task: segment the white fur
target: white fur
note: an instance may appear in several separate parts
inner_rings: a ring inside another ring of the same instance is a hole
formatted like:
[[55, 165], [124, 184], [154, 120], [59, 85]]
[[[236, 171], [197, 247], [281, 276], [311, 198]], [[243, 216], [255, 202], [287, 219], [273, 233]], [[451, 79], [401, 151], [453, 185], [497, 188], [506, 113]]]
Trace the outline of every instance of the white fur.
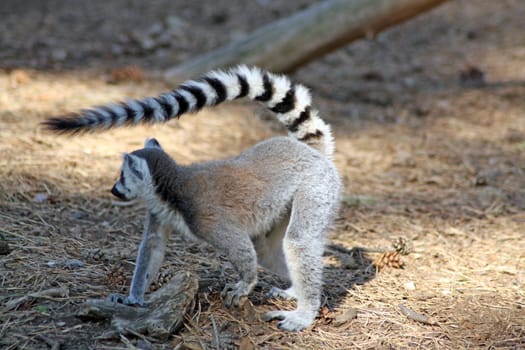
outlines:
[[153, 138], [150, 138], [148, 137], [145, 142], [144, 144], [144, 148], [157, 148], [161, 149], [160, 145], [159, 145], [157, 140]]
[[237, 76], [233, 74], [219, 70], [217, 71], [213, 71], [207, 74], [208, 77], [218, 79], [223, 83], [226, 88], [227, 93], [226, 98], [228, 100], [232, 100], [238, 96], [241, 90]]
[[115, 125], [115, 126], [119, 126], [123, 125], [125, 121], [127, 116], [126, 112], [122, 106], [115, 104], [111, 104], [113, 105], [109, 105], [108, 107], [111, 111], [117, 115], [118, 115], [118, 119]]
[[157, 122], [161, 122], [165, 120], [166, 118], [160, 105], [156, 100], [150, 97], [143, 99], [143, 102], [151, 108], [153, 109], [153, 119]]
[[245, 66], [240, 66], [234, 70], [238, 71], [241, 76], [245, 77], [248, 84], [250, 88], [248, 96], [251, 100], [258, 96], [264, 93], [264, 88], [262, 75], [261, 71], [257, 68], [249, 68]]
[[203, 92], [206, 97], [206, 101], [205, 105], [213, 105], [213, 104], [217, 98], [217, 95], [215, 91], [208, 83], [195, 81], [191, 81], [186, 83], [183, 85], [189, 87], [193, 86], [198, 88]]
[[136, 124], [140, 122], [144, 117], [144, 110], [140, 104], [135, 100], [130, 100], [126, 102], [126, 105], [132, 109], [135, 113], [134, 112], [135, 115], [133, 120], [133, 124]]
[[298, 84], [295, 87], [295, 92], [296, 98], [295, 105], [293, 110], [287, 113], [283, 114], [277, 114], [277, 119], [283, 123], [283, 124], [288, 125], [298, 118], [302, 112], [306, 109], [306, 107], [311, 105], [311, 97], [309, 92], [307, 88], [302, 85]]
[[182, 97], [187, 101], [189, 106], [188, 109], [189, 111], [193, 111], [195, 109], [197, 101], [193, 94], [190, 93], [190, 92], [183, 90], [177, 90]]
[[165, 223], [173, 228], [177, 233], [182, 234], [186, 238], [192, 240], [196, 240], [198, 239], [190, 230], [181, 214], [179, 212], [175, 211], [166, 204], [162, 202], [155, 196], [148, 196], [145, 201], [148, 208], [154, 213], [158, 216], [159, 221]]
[[274, 91], [272, 97], [266, 104], [269, 108], [273, 108], [275, 105], [283, 100], [286, 94], [291, 88], [291, 82], [285, 76], [272, 74], [268, 74], [269, 78], [272, 83]]
[[333, 152], [335, 147], [333, 138], [330, 126], [323, 121], [318, 115], [318, 111], [313, 109], [312, 108], [310, 119], [309, 119], [302, 123], [296, 132], [289, 132], [288, 134], [295, 139], [300, 139], [304, 137], [310, 133], [315, 133], [318, 129], [323, 133], [323, 137], [319, 141], [313, 140], [309, 143], [320, 143], [321, 147], [320, 151], [330, 159], [332, 159]]
[[172, 106], [172, 114], [169, 116], [167, 117], [171, 117], [177, 114], [180, 108], [178, 102], [175, 97], [171, 94], [169, 93], [165, 93], [160, 96], [161, 99]]
[[100, 114], [104, 117], [104, 121], [102, 124], [102, 128], [106, 129], [110, 127], [112, 124], [111, 116], [110, 115], [108, 111], [104, 109], [99, 109], [98, 112]]

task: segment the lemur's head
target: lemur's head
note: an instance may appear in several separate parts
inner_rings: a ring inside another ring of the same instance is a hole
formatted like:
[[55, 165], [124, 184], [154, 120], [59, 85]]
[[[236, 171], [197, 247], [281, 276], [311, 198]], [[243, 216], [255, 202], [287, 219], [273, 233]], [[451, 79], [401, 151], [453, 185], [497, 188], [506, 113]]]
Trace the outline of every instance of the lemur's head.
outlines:
[[150, 138], [145, 141], [144, 149], [123, 155], [123, 161], [119, 178], [111, 190], [112, 194], [122, 200], [127, 201], [142, 197], [152, 192], [153, 182], [149, 166], [147, 161], [143, 156], [153, 149], [162, 150], [161, 146], [157, 140], [153, 138]]

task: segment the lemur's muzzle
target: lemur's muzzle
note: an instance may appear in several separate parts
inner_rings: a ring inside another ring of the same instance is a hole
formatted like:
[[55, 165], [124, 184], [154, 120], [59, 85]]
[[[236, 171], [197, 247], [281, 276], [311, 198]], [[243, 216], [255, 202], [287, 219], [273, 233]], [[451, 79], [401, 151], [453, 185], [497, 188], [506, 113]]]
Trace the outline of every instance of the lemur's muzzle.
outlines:
[[111, 193], [118, 198], [122, 200], [127, 200], [127, 198], [122, 193], [117, 190], [116, 185], [114, 185], [111, 190]]

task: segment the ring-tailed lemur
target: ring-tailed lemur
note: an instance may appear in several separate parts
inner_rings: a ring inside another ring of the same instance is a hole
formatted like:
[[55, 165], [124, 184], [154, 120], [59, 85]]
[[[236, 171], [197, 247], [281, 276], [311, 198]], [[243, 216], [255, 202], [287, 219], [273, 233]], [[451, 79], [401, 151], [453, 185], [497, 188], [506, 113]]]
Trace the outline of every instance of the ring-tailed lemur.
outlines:
[[322, 284], [322, 260], [325, 234], [337, 210], [341, 185], [338, 173], [332, 161], [333, 141], [329, 127], [312, 107], [310, 94], [304, 86], [291, 83], [288, 78], [243, 65], [226, 71], [212, 71], [199, 80], [188, 81], [176, 89], [161, 96], [90, 109], [75, 116], [60, 117], [47, 120], [45, 125], [53, 131], [74, 133], [143, 122], [163, 122], [188, 112], [245, 96], [265, 103], [288, 129], [290, 137], [275, 137], [262, 142], [233, 158], [183, 166], [178, 164], [165, 153], [155, 139], [147, 140], [144, 148], [124, 155], [120, 177], [111, 192], [122, 200], [142, 199], [147, 205], [147, 219], [128, 296], [112, 295], [112, 300], [129, 304], [144, 304], [145, 291], [158, 271], [164, 255], [168, 231], [173, 230], [198, 237], [225, 252], [241, 277], [238, 283], [224, 287], [225, 305], [239, 305], [240, 299], [250, 293], [257, 281], [257, 263], [291, 280], [291, 287], [285, 290], [272, 288], [269, 295], [297, 299], [297, 308], [292, 311], [272, 311], [266, 314], [265, 320], [280, 319], [279, 328], [295, 332], [311, 325], [319, 310]]

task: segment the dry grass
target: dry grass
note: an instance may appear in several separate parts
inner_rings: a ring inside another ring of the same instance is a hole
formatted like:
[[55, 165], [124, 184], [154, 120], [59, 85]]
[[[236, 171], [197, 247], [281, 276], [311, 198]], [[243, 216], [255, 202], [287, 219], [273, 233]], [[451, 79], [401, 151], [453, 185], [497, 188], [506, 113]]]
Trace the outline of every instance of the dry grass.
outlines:
[[[260, 112], [250, 104], [231, 104], [186, 117], [179, 122], [153, 127], [143, 127], [74, 138], [57, 137], [43, 133], [37, 125], [46, 116], [126, 97], [150, 95], [167, 88], [150, 80], [112, 85], [96, 72], [47, 73], [27, 70], [0, 71], [0, 238], [8, 243], [12, 253], [0, 256], [0, 339], [1, 348], [108, 348], [237, 348], [386, 349], [409, 348], [434, 349], [525, 349], [525, 199], [524, 154], [525, 144], [523, 44], [516, 44], [523, 33], [501, 23], [517, 24], [523, 13], [518, 0], [499, 3], [457, 1], [434, 13], [390, 33], [378, 43], [359, 43], [300, 71], [295, 77], [311, 86], [318, 103], [336, 130], [337, 147], [336, 162], [345, 182], [344, 202], [326, 254], [323, 309], [313, 328], [295, 335], [278, 331], [274, 324], [262, 322], [261, 315], [268, 309], [293, 307], [292, 303], [268, 299], [263, 295], [275, 278], [262, 272], [260, 284], [242, 309], [223, 309], [218, 295], [225, 281], [236, 278], [228, 262], [210, 247], [173, 237], [163, 271], [187, 269], [197, 272], [202, 281], [194, 313], [189, 315], [184, 329], [167, 344], [145, 337], [125, 338], [115, 341], [96, 339], [108, 325], [83, 322], [73, 316], [83, 300], [126, 290], [142, 228], [143, 208], [114, 205], [108, 191], [118, 173], [120, 153], [140, 147], [145, 137], [154, 135], [179, 162], [185, 163], [233, 155], [260, 140], [277, 133], [275, 123], [252, 117]], [[371, 262], [399, 236], [413, 244], [412, 253], [401, 257], [406, 268], [376, 270]], [[483, 68], [487, 73], [488, 84], [478, 88], [460, 86], [456, 79], [466, 60]], [[430, 325], [406, 317], [399, 308], [400, 303], [431, 320]], [[338, 316], [355, 309], [358, 317], [336, 326]], [[464, 42], [457, 37], [470, 29], [482, 39]], [[29, 294], [54, 288], [66, 292], [37, 296]], [[398, 56], [406, 54], [398, 47], [408, 47], [410, 61]], [[82, 266], [66, 266], [71, 259], [81, 260]], [[458, 35], [439, 35], [445, 27]]]

